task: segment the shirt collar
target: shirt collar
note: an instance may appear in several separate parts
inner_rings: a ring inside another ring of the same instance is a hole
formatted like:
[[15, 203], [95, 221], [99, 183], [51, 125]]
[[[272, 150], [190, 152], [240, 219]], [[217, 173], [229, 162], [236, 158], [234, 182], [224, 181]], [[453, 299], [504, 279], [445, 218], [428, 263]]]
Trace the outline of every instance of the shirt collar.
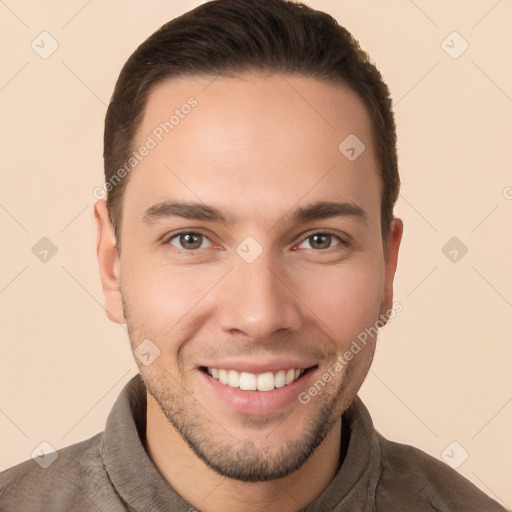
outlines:
[[348, 430], [350, 438], [345, 458], [336, 476], [319, 498], [303, 509], [303, 512], [323, 512], [327, 510], [335, 512], [361, 512], [369, 510], [375, 510], [375, 497], [376, 489], [381, 473], [381, 456], [380, 443], [369, 412], [360, 398], [356, 396], [350, 407], [343, 414], [342, 428]]
[[146, 427], [146, 409], [147, 403], [146, 388], [139, 373], [125, 385], [108, 417], [100, 449], [105, 468], [114, 487], [124, 502], [136, 511], [188, 510], [191, 506], [182, 498], [162, 476], [145, 450], [144, 443]]

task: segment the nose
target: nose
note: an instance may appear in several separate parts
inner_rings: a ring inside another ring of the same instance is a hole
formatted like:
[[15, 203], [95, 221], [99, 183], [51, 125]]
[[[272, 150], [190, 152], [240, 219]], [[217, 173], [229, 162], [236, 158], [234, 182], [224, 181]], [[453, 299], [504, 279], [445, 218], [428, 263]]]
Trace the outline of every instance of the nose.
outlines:
[[270, 341], [275, 333], [282, 330], [280, 334], [299, 330], [302, 320], [300, 309], [300, 301], [293, 292], [284, 272], [279, 270], [271, 260], [271, 256], [265, 256], [265, 251], [254, 262], [248, 263], [239, 258], [225, 280], [218, 296], [217, 313], [222, 331], [238, 335], [242, 333], [255, 342], [261, 342]]

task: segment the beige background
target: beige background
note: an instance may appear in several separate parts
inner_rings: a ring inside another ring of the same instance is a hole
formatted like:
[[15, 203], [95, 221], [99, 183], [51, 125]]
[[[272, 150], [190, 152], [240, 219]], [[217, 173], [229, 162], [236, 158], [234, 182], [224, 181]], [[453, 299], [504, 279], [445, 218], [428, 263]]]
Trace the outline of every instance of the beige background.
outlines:
[[[390, 86], [396, 104], [402, 191], [395, 213], [404, 219], [405, 231], [396, 283], [396, 297], [404, 309], [382, 332], [374, 364], [361, 392], [379, 430], [393, 440], [417, 446], [439, 458], [452, 441], [459, 443], [446, 452], [453, 462], [461, 459], [465, 449], [470, 456], [457, 470], [507, 507], [512, 507], [511, 430], [512, 425], [511, 328], [512, 312], [512, 175], [511, 171], [512, 95], [512, 5], [510, 1], [423, 1], [395, 0], [386, 2], [310, 0], [309, 5], [330, 12], [359, 39], [376, 61]], [[107, 104], [120, 68], [138, 44], [166, 21], [200, 3], [192, 1], [37, 1], [1, 0], [0, 5], [0, 41], [3, 65], [0, 70], [1, 150], [0, 226], [2, 241], [0, 276], [1, 353], [0, 368], [0, 470], [28, 458], [43, 440], [57, 449], [91, 436], [104, 428], [105, 419], [122, 386], [136, 371], [124, 327], [109, 323], [102, 308], [103, 300], [95, 256], [92, 189], [102, 183], [102, 129]], [[53, 55], [44, 60], [30, 46], [46, 30], [60, 45]], [[59, 251], [45, 263], [32, 254], [32, 247], [43, 237], [48, 237]], [[469, 249], [454, 263], [441, 250], [455, 236]], [[470, 46], [457, 58], [450, 57], [463, 48], [464, 40], [452, 35], [442, 43], [455, 30]]]

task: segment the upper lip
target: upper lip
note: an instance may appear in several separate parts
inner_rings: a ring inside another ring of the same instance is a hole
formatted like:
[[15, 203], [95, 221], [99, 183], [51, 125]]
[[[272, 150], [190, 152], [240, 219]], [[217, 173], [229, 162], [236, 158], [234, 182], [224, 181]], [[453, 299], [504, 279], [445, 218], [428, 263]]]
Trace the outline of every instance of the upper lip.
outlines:
[[257, 374], [268, 372], [276, 372], [281, 370], [298, 369], [306, 369], [316, 365], [315, 361], [307, 361], [289, 358], [283, 358], [279, 359], [265, 360], [260, 361], [252, 360], [236, 360], [212, 361], [202, 364], [201, 367], [230, 370], [234, 370], [240, 372], [245, 372]]

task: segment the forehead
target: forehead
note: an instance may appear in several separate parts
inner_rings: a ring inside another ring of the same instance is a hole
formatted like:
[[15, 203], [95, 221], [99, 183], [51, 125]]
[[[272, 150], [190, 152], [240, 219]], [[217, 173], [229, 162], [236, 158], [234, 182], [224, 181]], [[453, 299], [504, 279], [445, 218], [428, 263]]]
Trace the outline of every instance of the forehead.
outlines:
[[[185, 77], [165, 81], [155, 86], [149, 95], [144, 114], [134, 145], [136, 149], [149, 144], [153, 146], [131, 173], [124, 200], [146, 207], [169, 198], [206, 201], [219, 207], [237, 209], [238, 214], [275, 216], [302, 200], [348, 200], [366, 205], [365, 209], [379, 211], [380, 182], [372, 137], [371, 119], [362, 102], [353, 91], [345, 87], [300, 76], [244, 74], [238, 77]], [[354, 160], [354, 151], [358, 153], [364, 148], [363, 152]]]

